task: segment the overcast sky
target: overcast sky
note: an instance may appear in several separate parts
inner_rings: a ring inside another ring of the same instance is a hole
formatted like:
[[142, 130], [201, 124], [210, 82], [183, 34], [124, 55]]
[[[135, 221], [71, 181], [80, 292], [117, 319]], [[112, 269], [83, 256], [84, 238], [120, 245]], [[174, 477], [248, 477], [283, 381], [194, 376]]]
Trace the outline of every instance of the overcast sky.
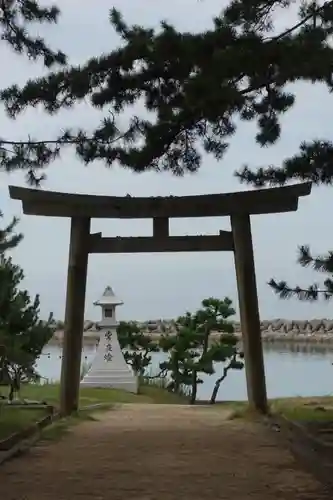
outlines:
[[[255, 126], [250, 124], [240, 126], [223, 161], [217, 162], [207, 155], [200, 173], [180, 179], [167, 174], [146, 174], [136, 175], [116, 167], [109, 169], [97, 162], [85, 168], [69, 151], [48, 170], [48, 180], [43, 184], [44, 189], [81, 193], [112, 195], [152, 196], [197, 194], [227, 192], [245, 189], [233, 176], [233, 172], [245, 163], [255, 166], [259, 164], [279, 163], [283, 158], [296, 152], [301, 141], [316, 138], [330, 139], [332, 134], [333, 99], [322, 86], [296, 85], [297, 105], [284, 117], [282, 139], [273, 147], [261, 150], [254, 142]], [[233, 255], [229, 253], [190, 254], [90, 255], [86, 305], [86, 318], [99, 319], [99, 313], [91, 303], [102, 294], [104, 287], [110, 284], [125, 303], [118, 314], [123, 318], [139, 319], [170, 318], [198, 307], [202, 298], [230, 296], [238, 307]], [[296, 300], [280, 301], [266, 284], [271, 277], [286, 279], [292, 284], [306, 285], [319, 278], [310, 271], [302, 269], [295, 264], [297, 245], [309, 243], [319, 253], [332, 248], [332, 236], [326, 217], [332, 205], [333, 190], [326, 188], [315, 188], [310, 197], [301, 199], [297, 213], [252, 217], [255, 258], [261, 317], [265, 319], [274, 318], [290, 318], [332, 317], [332, 303], [301, 304]], [[57, 2], [63, 13], [59, 26], [45, 29], [49, 43], [69, 54], [71, 62], [79, 63], [90, 57], [117, 47], [119, 40], [108, 23], [108, 10], [114, 5], [122, 10], [127, 21], [154, 27], [162, 19], [167, 19], [181, 29], [196, 31], [210, 27], [212, 16], [218, 13], [221, 0], [198, 1], [194, 0], [120, 0], [111, 2], [104, 0], [97, 2], [61, 1]], [[14, 254], [15, 261], [23, 267], [26, 276], [24, 284], [32, 294], [40, 293], [43, 316], [52, 310], [57, 318], [62, 319], [64, 312], [69, 237], [69, 221], [64, 219], [51, 219], [22, 215], [20, 203], [9, 199], [8, 184], [25, 185], [24, 175], [0, 173], [0, 207], [8, 220], [13, 215], [21, 216], [20, 229], [26, 237]], [[14, 122], [1, 115], [0, 128], [2, 137], [24, 139], [29, 135], [39, 139], [53, 138], [62, 127], [79, 125], [89, 127], [101, 117], [86, 105], [80, 106], [51, 118], [38, 109], [28, 111]], [[27, 78], [41, 74], [41, 67], [11, 53], [2, 43], [0, 50], [2, 68], [8, 68], [8, 72], [0, 74], [0, 88], [12, 83], [23, 83]], [[152, 235], [151, 221], [105, 221], [93, 220], [92, 231], [102, 231], [104, 236], [119, 236]], [[179, 220], [171, 222], [171, 234], [217, 233], [221, 229], [230, 229], [228, 218], [215, 219]], [[283, 26], [285, 14], [278, 20]]]

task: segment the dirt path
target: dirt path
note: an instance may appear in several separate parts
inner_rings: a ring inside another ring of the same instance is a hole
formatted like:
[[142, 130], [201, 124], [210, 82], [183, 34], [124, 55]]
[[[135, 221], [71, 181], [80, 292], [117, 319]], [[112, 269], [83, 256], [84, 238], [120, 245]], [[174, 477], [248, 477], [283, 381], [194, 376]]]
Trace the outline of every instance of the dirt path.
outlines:
[[84, 423], [72, 429], [69, 434], [57, 443], [40, 444], [32, 449], [30, 453], [5, 464], [0, 469], [0, 493], [3, 500], [126, 500], [131, 497], [137, 500], [207, 500], [319, 500], [327, 498], [316, 481], [300, 469], [289, 452], [278, 444], [278, 434], [257, 423], [238, 420], [224, 421], [229, 416], [220, 409], [138, 404], [122, 406], [111, 412], [99, 415], [99, 421]]

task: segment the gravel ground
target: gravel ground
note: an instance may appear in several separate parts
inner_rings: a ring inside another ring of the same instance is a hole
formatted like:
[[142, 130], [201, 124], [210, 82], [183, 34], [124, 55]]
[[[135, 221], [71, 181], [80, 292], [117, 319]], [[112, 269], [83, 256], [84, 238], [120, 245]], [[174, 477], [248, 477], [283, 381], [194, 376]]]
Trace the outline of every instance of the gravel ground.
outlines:
[[138, 500], [314, 500], [328, 499], [315, 479], [301, 469], [289, 451], [279, 443], [279, 435], [257, 422], [238, 420], [228, 420], [229, 413], [219, 408], [135, 404], [122, 406], [110, 412], [101, 414], [96, 422], [85, 422], [73, 428], [58, 442], [41, 442], [24, 455], [4, 464], [0, 469], [0, 484], [1, 498], [8, 500], [124, 500], [131, 498]]

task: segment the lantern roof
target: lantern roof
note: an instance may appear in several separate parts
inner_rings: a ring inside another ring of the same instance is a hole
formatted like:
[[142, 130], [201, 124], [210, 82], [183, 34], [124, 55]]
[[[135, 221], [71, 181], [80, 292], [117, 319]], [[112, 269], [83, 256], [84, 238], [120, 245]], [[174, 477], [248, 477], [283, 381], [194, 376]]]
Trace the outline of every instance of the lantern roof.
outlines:
[[122, 305], [123, 301], [115, 295], [115, 294], [111, 286], [107, 286], [105, 289], [103, 294], [101, 298], [95, 302], [94, 301], [94, 305], [106, 306], [111, 305], [115, 306], [118, 305]]

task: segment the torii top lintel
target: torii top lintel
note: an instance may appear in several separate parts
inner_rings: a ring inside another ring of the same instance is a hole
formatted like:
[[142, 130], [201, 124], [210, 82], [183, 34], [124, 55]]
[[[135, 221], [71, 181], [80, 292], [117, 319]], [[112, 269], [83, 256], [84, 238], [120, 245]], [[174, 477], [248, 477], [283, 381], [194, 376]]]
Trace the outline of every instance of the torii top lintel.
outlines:
[[309, 195], [311, 191], [311, 183], [303, 183], [290, 186], [237, 192], [232, 193], [185, 196], [153, 197], [135, 197], [127, 196], [123, 197], [75, 194], [40, 190], [14, 186], [8, 186], [11, 199], [21, 200], [24, 214], [59, 217], [121, 218], [126, 219], [153, 218], [177, 218], [226, 216], [236, 214], [265, 214], [297, 211], [299, 197]]

